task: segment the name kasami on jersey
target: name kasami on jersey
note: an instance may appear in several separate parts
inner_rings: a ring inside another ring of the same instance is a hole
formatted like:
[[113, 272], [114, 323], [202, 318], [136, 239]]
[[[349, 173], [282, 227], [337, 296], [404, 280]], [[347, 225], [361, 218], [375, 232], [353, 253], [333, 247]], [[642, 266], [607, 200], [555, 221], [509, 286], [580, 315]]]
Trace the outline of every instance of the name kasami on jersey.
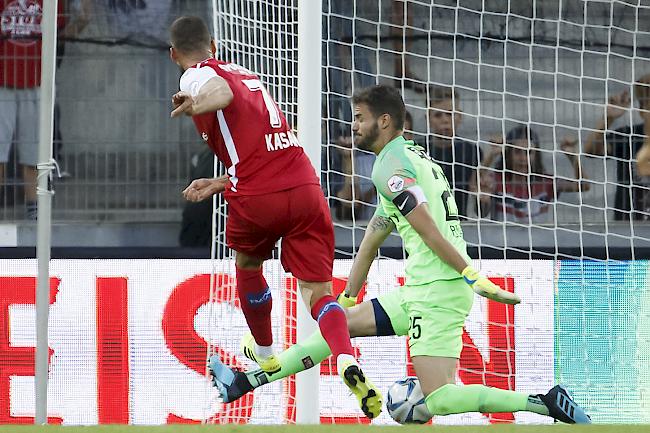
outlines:
[[291, 146], [300, 147], [298, 140], [294, 133], [291, 131], [284, 132], [278, 132], [270, 134], [265, 134], [266, 147], [269, 152], [287, 148]]

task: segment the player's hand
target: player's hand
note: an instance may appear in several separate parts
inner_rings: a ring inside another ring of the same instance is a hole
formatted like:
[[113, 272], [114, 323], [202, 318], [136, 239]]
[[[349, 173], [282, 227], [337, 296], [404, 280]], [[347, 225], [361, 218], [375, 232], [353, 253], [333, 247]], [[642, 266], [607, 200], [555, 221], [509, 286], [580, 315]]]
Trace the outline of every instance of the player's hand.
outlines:
[[174, 109], [171, 113], [171, 118], [177, 117], [183, 114], [190, 116], [194, 115], [193, 105], [194, 101], [193, 97], [189, 93], [181, 91], [172, 96], [172, 102]]
[[226, 188], [228, 180], [227, 176], [223, 176], [218, 178], [203, 178], [192, 181], [188, 187], [182, 193], [185, 199], [192, 202], [199, 202], [211, 197], [216, 194], [224, 192]]
[[354, 297], [347, 295], [345, 291], [344, 291], [339, 294], [337, 301], [341, 306], [345, 308], [349, 308], [355, 306], [357, 302], [357, 297]]
[[520, 298], [515, 294], [502, 289], [485, 277], [481, 276], [475, 269], [468, 265], [463, 271], [462, 274], [465, 280], [470, 286], [474, 292], [482, 296], [504, 304], [517, 304], [521, 302]]

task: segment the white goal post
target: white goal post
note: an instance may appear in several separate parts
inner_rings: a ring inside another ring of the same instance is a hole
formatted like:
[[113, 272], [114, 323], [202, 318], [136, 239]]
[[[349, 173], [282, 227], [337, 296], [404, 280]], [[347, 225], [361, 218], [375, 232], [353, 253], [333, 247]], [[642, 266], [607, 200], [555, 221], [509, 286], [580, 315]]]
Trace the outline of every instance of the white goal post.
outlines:
[[[322, 141], [321, 130], [321, 51], [315, 47], [321, 47], [322, 9], [322, 0], [298, 0], [298, 105], [297, 118], [298, 138], [318, 174], [321, 170], [321, 145]], [[316, 424], [320, 422], [319, 393], [312, 390], [319, 389], [319, 365], [296, 375], [296, 422], [302, 424]], [[301, 341], [319, 329], [303, 301], [297, 302], [297, 342]]]
[[[322, 62], [321, 57], [322, 0], [292, 0], [281, 4], [276, 2], [236, 2], [224, 0], [212, 0], [213, 20], [217, 43], [226, 59], [240, 64], [258, 73], [262, 80], [283, 110], [291, 126], [297, 129], [297, 135], [317, 173], [321, 172], [321, 151], [322, 145], [321, 122], [322, 118], [321, 105], [322, 92], [321, 79]], [[316, 424], [320, 422], [319, 411], [319, 394], [312, 391], [319, 388], [319, 365], [295, 376], [295, 423]], [[319, 329], [302, 301], [298, 292], [295, 305], [296, 337], [298, 343]], [[217, 210], [223, 210], [223, 204], [217, 204]], [[219, 238], [220, 234], [214, 233], [215, 238]]]

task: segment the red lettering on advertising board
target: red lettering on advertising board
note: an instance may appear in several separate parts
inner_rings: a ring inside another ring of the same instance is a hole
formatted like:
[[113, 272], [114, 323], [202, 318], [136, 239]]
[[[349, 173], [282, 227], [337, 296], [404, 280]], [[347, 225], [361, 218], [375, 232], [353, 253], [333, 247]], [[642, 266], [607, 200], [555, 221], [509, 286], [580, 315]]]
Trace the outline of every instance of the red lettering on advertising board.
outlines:
[[[0, 423], [23, 424], [34, 424], [34, 418], [25, 416], [11, 416], [10, 376], [35, 376], [35, 347], [15, 347], [10, 344], [10, 323], [9, 306], [14, 305], [35, 305], [37, 277], [0, 277]], [[60, 282], [59, 278], [50, 278], [50, 304], [54, 303]], [[62, 419], [58, 417], [48, 417], [48, 423], [55, 424], [62, 424]], [[49, 348], [49, 358], [54, 352]]]
[[97, 395], [98, 423], [103, 424], [129, 424], [129, 377], [128, 302], [128, 283], [125, 277], [112, 277], [110, 278], [96, 278], [97, 357]]
[[[195, 331], [194, 320], [199, 308], [210, 301], [210, 274], [201, 274], [193, 277], [178, 284], [171, 293], [164, 310], [162, 322], [162, 328], [167, 346], [172, 354], [182, 363], [202, 376], [206, 375], [206, 354], [208, 349], [207, 342]], [[254, 398], [254, 393], [252, 392], [232, 403], [224, 405], [222, 411], [214, 414], [209, 418], [208, 422], [217, 424], [228, 423], [237, 423], [244, 424], [251, 417]], [[235, 279], [226, 274], [218, 274], [214, 276], [214, 290], [215, 302], [226, 303], [239, 308], [239, 303], [236, 296]], [[234, 355], [218, 347], [214, 347], [214, 352], [218, 354], [224, 364], [238, 368], [243, 368]], [[191, 420], [182, 418], [173, 414], [168, 414], [167, 423], [194, 423], [201, 420]]]

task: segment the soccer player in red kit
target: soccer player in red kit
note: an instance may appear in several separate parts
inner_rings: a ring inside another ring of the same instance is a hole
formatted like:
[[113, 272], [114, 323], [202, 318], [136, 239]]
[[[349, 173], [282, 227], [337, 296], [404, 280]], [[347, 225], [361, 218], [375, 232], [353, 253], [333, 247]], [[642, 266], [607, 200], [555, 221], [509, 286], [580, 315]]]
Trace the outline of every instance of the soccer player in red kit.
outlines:
[[227, 245], [236, 251], [236, 276], [238, 297], [251, 333], [242, 341], [243, 353], [270, 374], [280, 371], [281, 366], [272, 349], [271, 306], [271, 293], [262, 273], [262, 263], [270, 257], [277, 241], [282, 238], [281, 264], [298, 279], [303, 296], [324, 337], [337, 360], [339, 374], [357, 398], [366, 416], [373, 419], [381, 412], [381, 394], [363, 374], [354, 357], [344, 311], [331, 294], [331, 285], [334, 250], [334, 234], [329, 210], [314, 169], [276, 103], [255, 74], [241, 66], [215, 59], [215, 44], [203, 19], [196, 17], [179, 17], [171, 26], [171, 58], [184, 72], [180, 80], [180, 91], [171, 97], [174, 108], [170, 116], [190, 115], [203, 139], [227, 168], [227, 177], [195, 180], [183, 193], [188, 200], [199, 201], [222, 191], [228, 204], [226, 231]]

